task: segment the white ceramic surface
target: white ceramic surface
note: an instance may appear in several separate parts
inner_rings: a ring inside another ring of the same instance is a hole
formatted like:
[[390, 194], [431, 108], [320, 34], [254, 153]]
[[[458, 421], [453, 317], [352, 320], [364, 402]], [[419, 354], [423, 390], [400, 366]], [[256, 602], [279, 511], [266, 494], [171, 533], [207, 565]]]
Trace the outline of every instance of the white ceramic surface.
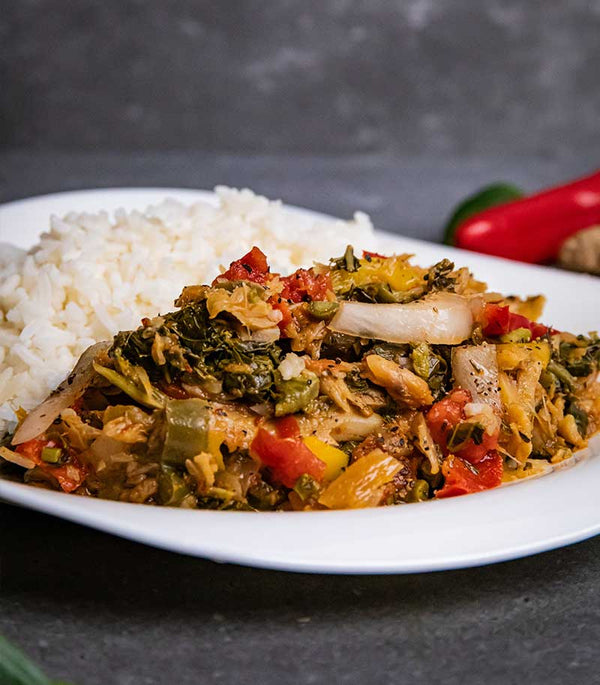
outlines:
[[[543, 477], [469, 496], [406, 506], [344, 512], [266, 513], [191, 511], [112, 502], [71, 496], [0, 480], [0, 499], [48, 513], [150, 545], [225, 562], [297, 571], [348, 573], [394, 573], [431, 571], [479, 565], [520, 557], [582, 540], [600, 532], [600, 506], [596, 492], [600, 483], [600, 439], [593, 440], [586, 459]], [[545, 293], [549, 299], [544, 321], [558, 328], [584, 333], [598, 327], [596, 302], [600, 293], [600, 280], [546, 268], [528, 266], [381, 233], [377, 236], [381, 250], [415, 253], [417, 263], [428, 264], [447, 256], [470, 268], [492, 288], [507, 293], [523, 294]], [[14, 202], [0, 207], [0, 240], [28, 247], [48, 225], [48, 215], [77, 211], [113, 210], [120, 207], [142, 209], [169, 196], [186, 202], [213, 197], [205, 191], [162, 189], [108, 189], [56, 194]]]

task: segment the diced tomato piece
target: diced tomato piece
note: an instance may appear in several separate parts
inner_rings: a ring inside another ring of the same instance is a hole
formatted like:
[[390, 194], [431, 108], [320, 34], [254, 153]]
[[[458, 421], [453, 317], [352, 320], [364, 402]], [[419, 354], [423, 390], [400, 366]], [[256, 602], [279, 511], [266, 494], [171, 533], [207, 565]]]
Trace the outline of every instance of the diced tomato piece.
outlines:
[[442, 471], [445, 478], [444, 486], [436, 492], [437, 499], [462, 495], [494, 488], [501, 484], [503, 471], [503, 460], [497, 451], [491, 451], [475, 466], [470, 465], [456, 455], [451, 455], [444, 460]]
[[295, 303], [306, 301], [321, 300], [326, 299], [327, 294], [332, 288], [329, 274], [316, 274], [312, 268], [310, 269], [299, 269], [294, 273], [289, 276], [280, 278], [283, 285], [283, 289], [280, 295], [282, 299], [289, 300]]
[[273, 309], [280, 311], [282, 315], [282, 319], [279, 321], [278, 326], [281, 332], [284, 332], [288, 325], [292, 322], [292, 318], [290, 308], [287, 302], [280, 297], [272, 297], [269, 301]]
[[43, 465], [42, 468], [57, 480], [62, 490], [66, 492], [71, 492], [80, 486], [83, 482], [87, 473], [87, 469], [82, 465], [72, 456], [70, 462], [60, 467], [54, 467], [50, 465]]
[[278, 437], [283, 438], [300, 438], [300, 431], [297, 419], [292, 415], [288, 415], [277, 420], [275, 427]]
[[[444, 455], [449, 455], [447, 444], [448, 440], [457, 425], [462, 422], [467, 420], [464, 411], [465, 405], [471, 401], [470, 393], [462, 388], [453, 391], [446, 397], [433, 405], [425, 417], [433, 439], [440, 447]], [[456, 455], [472, 464], [480, 462], [489, 451], [497, 449], [499, 433], [491, 434], [484, 432], [479, 445], [472, 438], [459, 450], [453, 451]]]
[[54, 441], [48, 440], [32, 439], [15, 447], [15, 451], [34, 462], [39, 468], [57, 480], [62, 490], [66, 492], [70, 492], [74, 490], [82, 484], [87, 474], [87, 469], [77, 459], [74, 455], [69, 456], [69, 460], [66, 464], [59, 466], [54, 466], [43, 461], [41, 457], [42, 450], [46, 447], [56, 447], [57, 445]]
[[225, 280], [234, 281], [242, 280], [249, 281], [263, 285], [273, 277], [269, 268], [266, 256], [258, 247], [254, 246], [250, 251], [240, 259], [231, 263], [229, 269], [215, 279], [214, 283]]
[[531, 331], [531, 339], [534, 340], [549, 333], [552, 334], [559, 332], [542, 324], [533, 322], [524, 316], [510, 312], [510, 307], [489, 303], [484, 307], [484, 317], [485, 325], [482, 332], [488, 337], [497, 337], [510, 332], [519, 328], [525, 328]]
[[44, 447], [53, 446], [50, 441], [46, 440], [32, 439], [28, 441], [20, 444], [15, 447], [15, 452], [32, 461], [37, 465], [43, 463], [41, 459], [41, 453]]
[[276, 427], [277, 435], [261, 427], [251, 444], [251, 451], [257, 455], [264, 465], [270, 467], [274, 478], [291, 489], [303, 474], [308, 474], [316, 480], [321, 482], [327, 465], [315, 455], [301, 440], [297, 422], [294, 417], [286, 417], [278, 422]]
[[433, 439], [442, 449], [447, 454], [447, 441], [456, 425], [465, 419], [464, 407], [471, 399], [470, 393], [462, 389], [458, 389], [453, 391], [443, 399], [433, 405], [426, 415], [426, 420]]
[[492, 435], [486, 432], [483, 433], [481, 444], [476, 444], [472, 439], [462, 448], [453, 453], [472, 464], [479, 464], [490, 452], [498, 447], [498, 443], [499, 431]]

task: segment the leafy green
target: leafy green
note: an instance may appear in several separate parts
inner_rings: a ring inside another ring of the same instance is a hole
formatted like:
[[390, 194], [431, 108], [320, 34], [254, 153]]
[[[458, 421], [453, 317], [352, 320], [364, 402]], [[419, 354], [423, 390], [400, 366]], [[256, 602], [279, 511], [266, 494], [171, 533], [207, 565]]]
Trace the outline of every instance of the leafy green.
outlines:
[[180, 506], [184, 499], [192, 494], [189, 486], [184, 477], [173, 468], [166, 465], [162, 465], [158, 480], [158, 498], [161, 505], [166, 506]]
[[589, 418], [587, 413], [579, 407], [574, 398], [569, 398], [566, 405], [565, 414], [570, 414], [574, 417], [577, 428], [581, 436], [585, 437], [587, 433]]
[[444, 391], [447, 384], [449, 373], [449, 368], [448, 364], [444, 358], [434, 352], [431, 346], [425, 343], [420, 343], [414, 347], [410, 355], [415, 373], [425, 380], [426, 380], [435, 398], [439, 397]]
[[578, 336], [577, 342], [568, 342], [564, 341], [560, 343], [558, 354], [558, 360], [571, 375], [575, 377], [586, 377], [593, 371], [600, 360], [600, 342], [595, 334], [593, 337]]
[[[279, 362], [282, 352], [276, 343], [259, 342], [240, 338], [229, 322], [219, 317], [210, 320], [205, 301], [193, 302], [134, 331], [119, 333], [109, 353], [114, 358], [120, 354], [134, 364], [143, 367], [154, 381], [163, 379], [170, 383], [173, 378], [185, 374], [186, 380], [191, 383], [214, 381], [222, 382], [223, 391], [236, 398], [242, 398], [257, 402], [274, 399], [274, 372]], [[152, 349], [156, 335], [169, 340], [170, 344], [163, 349], [165, 363], [159, 366], [152, 357]]]
[[523, 197], [522, 191], [513, 185], [505, 183], [496, 183], [485, 187], [468, 197], [456, 207], [448, 220], [444, 229], [443, 238], [443, 242], [450, 245], [455, 244], [455, 235], [459, 226], [474, 215], [489, 208], [517, 200]]
[[554, 375], [562, 387], [569, 390], [573, 390], [575, 387], [575, 379], [567, 369], [561, 364], [553, 359], [551, 359], [546, 370]]
[[306, 408], [308, 404], [318, 396], [320, 386], [318, 377], [313, 373], [306, 371], [300, 376], [287, 380], [277, 380], [275, 384], [276, 394], [275, 415], [279, 417], [298, 412]]
[[141, 404], [150, 408], [160, 408], [164, 406], [167, 396], [151, 384], [147, 372], [143, 367], [134, 365], [123, 358], [118, 350], [115, 354], [115, 363], [119, 371], [105, 367], [93, 361], [95, 371], [130, 397]]
[[427, 283], [427, 289], [429, 292], [438, 291], [453, 291], [455, 286], [455, 278], [450, 276], [451, 273], [454, 269], [454, 263], [447, 259], [443, 259], [430, 267], [424, 278]]
[[485, 429], [481, 424], [470, 422], [460, 422], [455, 427], [447, 442], [447, 447], [449, 451], [456, 452], [463, 448], [469, 440], [473, 441], [475, 445], [479, 445], [482, 443]]
[[319, 484], [308, 474], [303, 474], [296, 482], [293, 489], [304, 502], [311, 499], [316, 499], [320, 491]]

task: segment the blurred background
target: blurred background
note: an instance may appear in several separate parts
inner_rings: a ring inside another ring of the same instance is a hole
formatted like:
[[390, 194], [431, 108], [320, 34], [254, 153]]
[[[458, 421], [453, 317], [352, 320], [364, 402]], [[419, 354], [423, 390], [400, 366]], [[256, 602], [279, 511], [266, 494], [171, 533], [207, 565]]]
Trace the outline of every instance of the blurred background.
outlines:
[[512, 180], [531, 190], [593, 169], [600, 154], [597, 126], [600, 97], [596, 68], [600, 61], [600, 0], [491, 0], [332, 0], [214, 1], [102, 0], [68, 3], [61, 0], [2, 0], [0, 27], [0, 200], [62, 189], [122, 185], [159, 185], [209, 187], [217, 183], [248, 185], [271, 196], [346, 215], [356, 208], [367, 210], [383, 228], [436, 239], [444, 217], [456, 200], [492, 180]]

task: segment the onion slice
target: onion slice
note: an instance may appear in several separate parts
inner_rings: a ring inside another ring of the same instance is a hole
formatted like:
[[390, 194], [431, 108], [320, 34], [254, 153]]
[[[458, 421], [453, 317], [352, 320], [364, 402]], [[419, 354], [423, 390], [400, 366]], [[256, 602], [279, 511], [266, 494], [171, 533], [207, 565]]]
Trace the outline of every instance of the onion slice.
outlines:
[[18, 445], [41, 435], [53, 422], [63, 410], [71, 406], [86, 390], [95, 374], [92, 363], [99, 354], [109, 349], [112, 343], [107, 341], [103, 341], [93, 345], [83, 352], [73, 370], [65, 380], [43, 402], [30, 412], [18, 428], [12, 440], [12, 445]]
[[331, 330], [353, 336], [382, 340], [391, 343], [459, 344], [471, 336], [473, 323], [473, 317], [468, 298], [452, 293], [436, 293], [422, 299], [404, 304], [375, 304], [355, 302], [342, 302], [338, 311], [328, 326]]
[[453, 348], [451, 360], [453, 377], [457, 386], [469, 391], [474, 403], [481, 403], [492, 406], [495, 411], [501, 413], [501, 403], [498, 378], [498, 370], [496, 349], [495, 345], [484, 343], [480, 345], [469, 345]]

